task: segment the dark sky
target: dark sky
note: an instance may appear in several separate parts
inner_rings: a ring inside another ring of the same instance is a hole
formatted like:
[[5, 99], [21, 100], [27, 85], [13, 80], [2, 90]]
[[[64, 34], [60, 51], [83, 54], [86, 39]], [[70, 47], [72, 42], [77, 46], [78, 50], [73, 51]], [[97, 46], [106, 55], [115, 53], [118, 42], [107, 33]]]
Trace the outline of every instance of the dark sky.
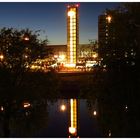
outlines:
[[[32, 30], [42, 30], [41, 35], [42, 38], [46, 36], [47, 36], [50, 42], [50, 44], [66, 44], [67, 40], [66, 29], [66, 9], [67, 5], [72, 3], [56, 2], [13, 2], [9, 2], [3, 3], [5, 2], [0, 2], [0, 28], [5, 27], [12, 27], [21, 29], [26, 28], [28, 28]], [[94, 2], [80, 2], [79, 5], [79, 32], [80, 36], [79, 40], [80, 44], [84, 43], [88, 43], [88, 39], [98, 39], [98, 15], [102, 14], [105, 10], [107, 8], [113, 8], [120, 4], [119, 3], [111, 2], [98, 2], [100, 3]]]

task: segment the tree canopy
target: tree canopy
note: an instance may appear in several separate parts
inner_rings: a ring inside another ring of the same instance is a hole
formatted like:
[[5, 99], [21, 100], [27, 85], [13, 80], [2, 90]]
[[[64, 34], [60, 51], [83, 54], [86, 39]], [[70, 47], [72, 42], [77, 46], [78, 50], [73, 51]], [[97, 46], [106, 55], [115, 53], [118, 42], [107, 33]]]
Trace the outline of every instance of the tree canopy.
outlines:
[[37, 38], [40, 36], [39, 31], [32, 31], [28, 29], [23, 29], [19, 30], [12, 28], [4, 28], [0, 29], [0, 60], [1, 67], [8, 69], [10, 69], [10, 71], [15, 72], [20, 69], [25, 70], [27, 70], [27, 67], [34, 61], [38, 58], [41, 58], [45, 56], [45, 53], [48, 40], [43, 40], [43, 41]]
[[36, 60], [38, 58], [42, 58], [46, 56], [47, 52], [46, 48], [47, 46], [48, 40], [41, 40], [39, 39], [40, 33], [40, 31], [32, 31], [28, 29], [23, 29], [19, 30], [12, 28], [4, 28], [0, 29], [0, 77], [1, 81], [0, 82], [2, 87], [16, 86], [20, 84], [22, 80], [24, 72], [27, 72], [29, 69], [30, 64]]

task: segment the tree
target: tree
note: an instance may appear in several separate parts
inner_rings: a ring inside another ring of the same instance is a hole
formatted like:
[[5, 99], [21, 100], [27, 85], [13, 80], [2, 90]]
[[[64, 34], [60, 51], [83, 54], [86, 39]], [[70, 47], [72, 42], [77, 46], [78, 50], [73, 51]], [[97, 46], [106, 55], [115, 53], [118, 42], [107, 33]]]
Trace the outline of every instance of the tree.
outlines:
[[[34, 32], [28, 29], [16, 30], [18, 29], [10, 28], [3, 28], [1, 29], [0, 30], [0, 84], [1, 102], [2, 106], [3, 104], [4, 112], [4, 117], [3, 123], [4, 137], [9, 137], [10, 135], [10, 129], [9, 125], [11, 116], [12, 116], [11, 111], [12, 113], [12, 105], [13, 101], [17, 100], [16, 95], [20, 95], [22, 97], [22, 91], [24, 88], [20, 85], [23, 84], [28, 81], [23, 80], [26, 76], [24, 75], [29, 69], [30, 64], [36, 60], [37, 58], [41, 58], [45, 57], [46, 53], [46, 48], [48, 40], [41, 40], [37, 38], [40, 36], [39, 31]], [[24, 82], [24, 83], [21, 82], [25, 81]]]
[[20, 84], [22, 77], [23, 73], [30, 69], [29, 68], [30, 64], [38, 58], [42, 58], [44, 57], [46, 53], [44, 53], [46, 50], [45, 46], [47, 46], [47, 44], [48, 40], [39, 40], [38, 37], [40, 36], [39, 31], [36, 31], [34, 32], [28, 29], [16, 30], [18, 29], [10, 28], [4, 28], [0, 29], [0, 59], [0, 65], [1, 73], [3, 70], [3, 74], [7, 71], [8, 73], [12, 73], [13, 76], [11, 80], [11, 84], [16, 86]]

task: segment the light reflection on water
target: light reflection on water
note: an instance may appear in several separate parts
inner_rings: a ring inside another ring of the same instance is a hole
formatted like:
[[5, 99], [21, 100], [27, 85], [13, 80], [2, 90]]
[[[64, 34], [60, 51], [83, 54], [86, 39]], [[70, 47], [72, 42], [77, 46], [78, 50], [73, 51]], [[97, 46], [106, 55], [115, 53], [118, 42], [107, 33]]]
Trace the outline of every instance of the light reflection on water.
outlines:
[[[96, 118], [91, 117], [92, 112], [88, 110], [87, 105], [87, 103], [85, 99], [67, 99], [61, 100], [61, 99], [59, 100], [53, 104], [50, 103], [48, 108], [49, 116], [49, 122], [47, 127], [45, 131], [44, 129], [44, 133], [43, 133], [38, 134], [41, 136], [43, 135], [45, 137], [85, 137], [99, 137], [100, 135], [99, 129], [97, 125]], [[72, 134], [69, 130], [70, 126], [72, 128], [74, 132]], [[77, 106], [72, 105], [72, 102], [77, 104]], [[75, 114], [74, 112], [75, 110], [76, 112]], [[73, 107], [73, 111], [72, 110]], [[74, 121], [74, 125], [73, 123]], [[75, 129], [77, 130], [74, 130]]]
[[[36, 102], [31, 103], [30, 102], [31, 106], [30, 108], [26, 108], [22, 110], [19, 110], [15, 116], [16, 117], [11, 117], [10, 122], [10, 137], [48, 137], [57, 138], [62, 137], [66, 138], [71, 137], [100, 137], [101, 135], [100, 131], [98, 126], [97, 119], [93, 114], [93, 110], [95, 110], [95, 106], [97, 107], [97, 105], [92, 105], [91, 107], [88, 107], [87, 102], [85, 99], [59, 99], [54, 102], [52, 104], [52, 102], [48, 100], [45, 104], [38, 106], [34, 103]], [[70, 133], [70, 127], [72, 131]], [[2, 124], [0, 127], [1, 127], [2, 130]], [[2, 138], [2, 133], [1, 136]]]
[[[47, 100], [41, 99], [42, 100], [24, 101], [19, 103], [14, 101], [14, 104], [10, 106], [11, 109], [9, 114], [6, 116], [8, 108], [2, 104], [0, 104], [0, 137], [4, 137], [4, 133], [7, 137], [32, 138], [61, 138], [78, 137], [82, 138], [105, 137], [122, 137], [139, 136], [139, 119], [136, 113], [132, 110], [133, 108], [128, 104], [111, 104], [100, 99], [89, 99], [52, 99]], [[137, 123], [137, 127], [131, 127], [136, 125]]]

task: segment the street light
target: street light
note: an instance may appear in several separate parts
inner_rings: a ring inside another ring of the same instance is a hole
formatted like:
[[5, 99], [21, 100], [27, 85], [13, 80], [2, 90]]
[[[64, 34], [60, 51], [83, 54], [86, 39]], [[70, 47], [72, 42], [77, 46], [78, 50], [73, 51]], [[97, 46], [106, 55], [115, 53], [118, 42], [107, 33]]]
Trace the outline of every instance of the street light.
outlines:
[[29, 40], [29, 37], [24, 37], [24, 40], [27, 41]]
[[95, 110], [94, 109], [93, 115], [96, 116], [97, 115], [97, 111]]
[[28, 34], [27, 33], [23, 35], [22, 38], [22, 42], [24, 46], [24, 51], [22, 56], [24, 61], [25, 67], [28, 68], [29, 66], [29, 60], [28, 62], [29, 58], [29, 55], [27, 55], [31, 52], [30, 51], [28, 48], [28, 44], [30, 39]]
[[64, 112], [66, 109], [66, 107], [63, 103], [60, 107], [60, 110]]
[[1, 62], [4, 58], [4, 55], [2, 53], [0, 56], [0, 57]]
[[25, 41], [29, 41], [29, 35], [27, 33], [23, 35], [23, 40]]
[[94, 59], [98, 57], [98, 54], [96, 53], [94, 53], [93, 56]]

